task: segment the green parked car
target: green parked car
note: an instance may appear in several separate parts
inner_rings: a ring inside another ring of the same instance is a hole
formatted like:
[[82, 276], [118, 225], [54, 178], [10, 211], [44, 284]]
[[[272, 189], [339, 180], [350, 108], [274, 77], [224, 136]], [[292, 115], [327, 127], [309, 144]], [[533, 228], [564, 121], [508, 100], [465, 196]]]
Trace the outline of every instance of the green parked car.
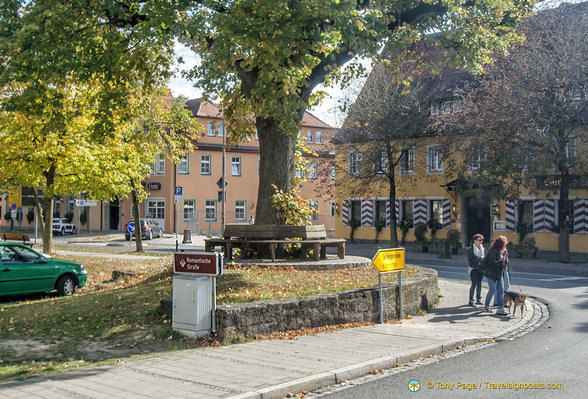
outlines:
[[67, 296], [72, 295], [77, 287], [85, 287], [88, 273], [81, 264], [64, 260], [54, 259], [38, 252], [22, 244], [10, 242], [0, 242], [1, 263], [0, 268], [0, 296], [42, 292], [57, 290], [58, 294]]

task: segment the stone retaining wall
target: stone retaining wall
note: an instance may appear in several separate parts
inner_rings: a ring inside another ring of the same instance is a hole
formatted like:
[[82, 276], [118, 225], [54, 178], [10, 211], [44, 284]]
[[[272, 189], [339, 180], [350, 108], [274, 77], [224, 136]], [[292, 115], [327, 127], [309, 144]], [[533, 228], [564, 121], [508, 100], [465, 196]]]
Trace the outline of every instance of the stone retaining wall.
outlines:
[[[268, 300], [221, 306], [217, 307], [217, 328], [220, 339], [233, 339], [239, 336], [248, 337], [256, 335], [268, 335], [274, 332], [279, 332], [353, 322], [379, 322], [379, 302], [377, 280], [373, 288], [287, 299]], [[438, 276], [435, 270], [421, 267], [421, 273], [402, 279], [403, 298], [403, 315], [416, 315], [419, 309], [427, 307], [438, 300]], [[383, 290], [384, 312], [384, 320], [398, 319], [398, 283], [384, 285]]]

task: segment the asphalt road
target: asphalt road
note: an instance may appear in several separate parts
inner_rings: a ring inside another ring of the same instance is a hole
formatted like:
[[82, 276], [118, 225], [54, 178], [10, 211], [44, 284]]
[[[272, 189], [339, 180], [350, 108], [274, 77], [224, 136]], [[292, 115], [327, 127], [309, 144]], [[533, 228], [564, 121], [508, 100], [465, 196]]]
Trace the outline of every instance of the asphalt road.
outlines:
[[[585, 380], [588, 367], [588, 322], [585, 315], [588, 305], [588, 278], [575, 276], [514, 273], [512, 277], [512, 287], [547, 302], [550, 310], [550, 319], [536, 330], [526, 335], [513, 340], [471, 347], [463, 352], [452, 353], [412, 364], [408, 367], [390, 370], [378, 375], [366, 377], [310, 394], [305, 398], [345, 399], [365, 398], [376, 399], [380, 398], [405, 397], [416, 395], [443, 398], [465, 397], [470, 398], [500, 397], [529, 398], [559, 397], [574, 398], [585, 397]], [[440, 277], [464, 280], [466, 276], [462, 267], [422, 265], [438, 269]], [[419, 392], [411, 393], [408, 388], [410, 380], [419, 380]]]

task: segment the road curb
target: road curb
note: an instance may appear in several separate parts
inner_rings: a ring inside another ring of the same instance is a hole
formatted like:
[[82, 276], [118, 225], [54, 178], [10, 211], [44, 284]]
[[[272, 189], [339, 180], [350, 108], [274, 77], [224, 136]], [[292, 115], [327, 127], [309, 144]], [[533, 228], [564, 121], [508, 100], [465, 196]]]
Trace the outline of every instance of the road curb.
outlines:
[[[440, 344], [435, 344], [413, 353], [400, 356], [387, 356], [349, 366], [343, 367], [321, 375], [327, 381], [332, 381], [334, 376], [335, 383], [329, 383], [315, 388], [289, 383], [282, 386], [269, 387], [263, 391], [267, 396], [261, 393], [248, 393], [243, 396], [235, 396], [230, 399], [269, 398], [280, 398], [290, 394], [295, 394], [304, 390], [311, 391], [325, 388], [332, 385], [337, 385], [352, 380], [368, 376], [376, 370], [389, 370], [413, 362], [462, 349], [465, 346], [485, 345], [489, 343], [494, 344], [521, 337], [531, 332], [546, 322], [549, 318], [549, 311], [546, 302], [531, 296], [533, 314], [528, 322], [521, 326], [517, 326], [512, 329], [495, 336], [468, 338], [451, 341]], [[305, 379], [292, 381], [302, 383]]]

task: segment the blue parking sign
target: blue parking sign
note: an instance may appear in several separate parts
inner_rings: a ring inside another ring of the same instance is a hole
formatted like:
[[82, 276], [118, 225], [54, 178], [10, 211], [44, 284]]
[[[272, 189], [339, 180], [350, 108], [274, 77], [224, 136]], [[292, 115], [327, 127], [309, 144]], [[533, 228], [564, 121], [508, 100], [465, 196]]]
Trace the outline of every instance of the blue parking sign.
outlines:
[[182, 194], [183, 188], [180, 186], [176, 186], [175, 189], [175, 195], [181, 196]]

